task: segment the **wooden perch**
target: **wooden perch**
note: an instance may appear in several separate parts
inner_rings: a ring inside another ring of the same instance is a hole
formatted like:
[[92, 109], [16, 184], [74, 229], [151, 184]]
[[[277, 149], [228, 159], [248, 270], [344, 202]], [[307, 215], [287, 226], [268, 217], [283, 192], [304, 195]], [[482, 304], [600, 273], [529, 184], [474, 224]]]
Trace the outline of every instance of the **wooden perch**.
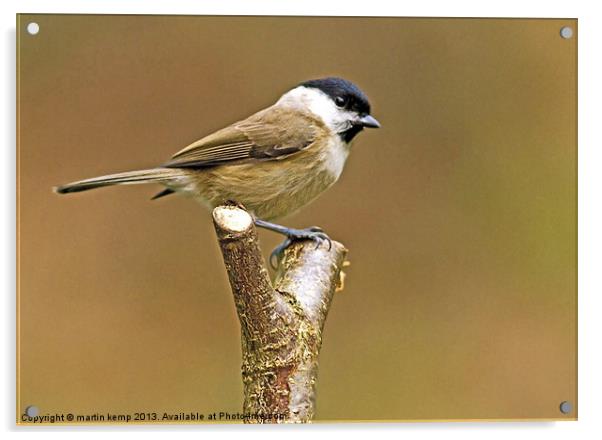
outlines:
[[228, 274], [241, 327], [242, 351], [242, 372], [244, 391], [243, 413], [251, 416], [244, 419], [248, 423], [297, 423], [310, 422], [314, 414], [318, 360], [324, 325], [335, 289], [339, 286], [347, 250], [342, 244], [333, 241], [331, 250], [324, 242], [317, 250], [315, 242], [309, 240], [296, 242], [287, 248], [282, 259], [273, 286], [270, 280], [267, 268], [259, 246], [257, 234], [252, 217], [244, 210], [235, 206], [220, 206], [213, 210], [214, 224]]

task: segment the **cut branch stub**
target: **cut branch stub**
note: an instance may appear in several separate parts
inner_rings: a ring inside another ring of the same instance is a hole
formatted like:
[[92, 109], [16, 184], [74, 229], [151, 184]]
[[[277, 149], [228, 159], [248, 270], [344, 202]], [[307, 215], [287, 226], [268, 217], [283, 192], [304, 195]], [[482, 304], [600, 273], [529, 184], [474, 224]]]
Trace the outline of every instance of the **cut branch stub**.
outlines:
[[270, 282], [266, 264], [259, 247], [257, 233], [251, 216], [241, 208], [234, 206], [221, 206], [214, 209], [213, 219], [231, 286], [241, 326], [242, 352], [242, 372], [244, 388], [243, 412], [251, 417], [245, 420], [252, 423], [295, 422], [308, 422], [313, 418], [315, 403], [315, 385], [317, 377], [318, 357], [322, 340], [322, 332], [334, 292], [338, 284], [346, 253], [344, 246], [333, 241], [330, 251], [325, 244], [316, 249], [314, 241], [298, 241], [289, 246], [284, 254], [273, 287]]

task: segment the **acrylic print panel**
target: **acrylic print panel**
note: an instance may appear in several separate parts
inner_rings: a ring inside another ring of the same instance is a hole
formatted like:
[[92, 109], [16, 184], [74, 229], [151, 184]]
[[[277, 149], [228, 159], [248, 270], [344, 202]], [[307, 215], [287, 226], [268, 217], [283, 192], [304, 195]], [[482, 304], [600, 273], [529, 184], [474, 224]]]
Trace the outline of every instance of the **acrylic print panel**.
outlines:
[[[525, 419], [573, 420], [577, 418], [576, 367], [576, 85], [577, 21], [573, 19], [476, 19], [48, 15], [18, 16], [18, 319], [17, 415], [19, 423], [206, 422], [239, 422], [245, 408], [240, 323], [210, 211], [189, 198], [172, 195], [152, 201], [148, 200], [164, 187], [158, 184], [122, 186], [64, 195], [51, 191], [57, 185], [111, 173], [157, 167], [190, 143], [273, 104], [283, 94], [306, 80], [334, 76], [354, 82], [367, 97], [381, 129], [365, 129], [356, 136], [340, 180], [299, 212], [277, 221], [298, 228], [317, 225], [348, 249], [344, 290], [335, 292], [325, 324], [321, 339], [313, 421], [336, 421]], [[275, 147], [274, 137], [290, 135], [293, 154], [275, 162], [256, 158], [242, 160], [292, 176], [296, 157], [308, 157], [313, 148], [342, 148], [341, 136], [329, 125], [319, 131], [332, 143], [314, 143], [315, 122], [304, 124], [293, 117], [264, 129], [265, 145]], [[296, 371], [266, 366], [265, 384], [278, 384], [285, 414]], [[263, 230], [258, 233], [264, 258], [283, 237]], [[211, 177], [208, 170], [235, 169], [230, 162], [188, 169]], [[245, 175], [251, 197], [259, 193], [257, 177]], [[333, 110], [335, 97], [313, 88]], [[322, 162], [300, 174], [299, 179], [311, 179]], [[296, 303], [299, 320], [307, 316], [291, 294], [287, 307]], [[314, 245], [295, 243], [312, 255]], [[260, 392], [275, 400], [274, 388]], [[324, 243], [314, 255], [328, 255]]]

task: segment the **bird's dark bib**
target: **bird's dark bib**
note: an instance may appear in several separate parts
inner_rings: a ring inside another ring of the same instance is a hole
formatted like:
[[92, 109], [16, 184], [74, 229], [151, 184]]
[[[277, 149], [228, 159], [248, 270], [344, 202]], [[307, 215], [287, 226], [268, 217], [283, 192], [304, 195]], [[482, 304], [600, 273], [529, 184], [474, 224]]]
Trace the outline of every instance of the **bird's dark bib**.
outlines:
[[363, 127], [360, 125], [353, 125], [352, 127], [347, 130], [343, 132], [339, 133], [339, 135], [344, 142], [349, 143], [357, 134], [363, 130]]

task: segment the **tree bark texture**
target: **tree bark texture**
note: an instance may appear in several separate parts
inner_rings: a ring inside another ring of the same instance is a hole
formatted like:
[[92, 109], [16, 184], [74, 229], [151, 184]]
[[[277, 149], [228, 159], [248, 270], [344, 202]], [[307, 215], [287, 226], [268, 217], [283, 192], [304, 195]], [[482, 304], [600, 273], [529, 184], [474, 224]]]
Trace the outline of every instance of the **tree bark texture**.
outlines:
[[251, 423], [296, 423], [310, 422], [314, 416], [318, 358], [322, 341], [322, 332], [335, 289], [342, 287], [343, 268], [347, 251], [343, 245], [333, 240], [331, 250], [325, 242], [317, 248], [315, 242], [309, 240], [295, 242], [287, 248], [280, 262], [274, 283], [270, 281], [269, 274], [259, 246], [257, 233], [252, 217], [244, 210], [235, 206], [219, 206], [213, 212], [214, 224], [231, 286], [241, 327], [242, 357], [242, 374], [244, 390], [243, 412], [251, 416], [244, 421]]

